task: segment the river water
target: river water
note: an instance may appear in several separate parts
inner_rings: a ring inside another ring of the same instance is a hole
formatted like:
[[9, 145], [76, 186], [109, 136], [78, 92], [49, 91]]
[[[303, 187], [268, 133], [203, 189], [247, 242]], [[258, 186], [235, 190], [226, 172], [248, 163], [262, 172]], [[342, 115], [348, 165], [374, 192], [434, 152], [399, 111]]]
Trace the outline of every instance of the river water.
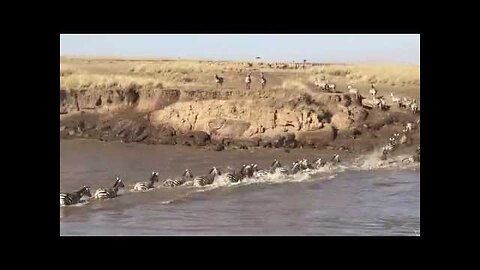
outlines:
[[[288, 153], [278, 149], [215, 151], [183, 146], [152, 146], [137, 144], [108, 143], [89, 140], [66, 140], [60, 142], [60, 177], [60, 190], [70, 192], [80, 189], [84, 185], [90, 185], [93, 194], [98, 187], [111, 187], [117, 175], [123, 178], [126, 186], [117, 198], [101, 201], [90, 199], [80, 204], [60, 208], [60, 235], [341, 235], [381, 235], [389, 236], [399, 235], [414, 236], [420, 234], [420, 166], [379, 168], [368, 158], [342, 162], [342, 165], [287, 177], [276, 175], [260, 180], [247, 180], [237, 184], [228, 184], [221, 179], [213, 185], [200, 188], [191, 186], [171, 188], [160, 187], [148, 192], [131, 192], [134, 182], [147, 181], [152, 171], [158, 171], [161, 180], [170, 177], [178, 177], [188, 167], [195, 174], [206, 174], [213, 165], [225, 171], [228, 166], [237, 167], [244, 163], [258, 163], [260, 168], [267, 168], [276, 157], [285, 166], [300, 157], [311, 159], [320, 155], [317, 150], [295, 149]], [[322, 152], [322, 157], [330, 158]]]

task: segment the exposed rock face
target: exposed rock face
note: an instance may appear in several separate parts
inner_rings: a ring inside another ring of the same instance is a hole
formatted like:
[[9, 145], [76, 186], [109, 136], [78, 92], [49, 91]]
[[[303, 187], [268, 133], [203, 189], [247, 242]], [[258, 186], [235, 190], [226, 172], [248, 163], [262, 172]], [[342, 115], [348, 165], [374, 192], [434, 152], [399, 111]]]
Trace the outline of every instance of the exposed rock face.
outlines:
[[327, 126], [321, 130], [315, 131], [310, 131], [300, 132], [298, 135], [298, 139], [299, 143], [303, 145], [307, 145], [315, 147], [322, 147], [327, 145], [332, 141], [335, 139], [335, 131], [333, 127], [329, 125]]
[[359, 105], [355, 95], [344, 93], [301, 93], [277, 90], [271, 92], [262, 90], [254, 91], [226, 90], [222, 91], [184, 90], [139, 87], [135, 85], [120, 90], [115, 84], [103, 89], [82, 89], [72, 90], [60, 89], [61, 138], [81, 136], [96, 138], [103, 140], [121, 140], [125, 142], [140, 142], [150, 144], [175, 144], [204, 146], [210, 144], [226, 146], [232, 145], [241, 148], [258, 147], [278, 147], [293, 148], [299, 146], [323, 147], [338, 139], [336, 134], [347, 134], [347, 138], [365, 137], [374, 138], [373, 132], [382, 132], [382, 128], [396, 122], [413, 121], [415, 117], [402, 113], [381, 112], [377, 110], [368, 111]]

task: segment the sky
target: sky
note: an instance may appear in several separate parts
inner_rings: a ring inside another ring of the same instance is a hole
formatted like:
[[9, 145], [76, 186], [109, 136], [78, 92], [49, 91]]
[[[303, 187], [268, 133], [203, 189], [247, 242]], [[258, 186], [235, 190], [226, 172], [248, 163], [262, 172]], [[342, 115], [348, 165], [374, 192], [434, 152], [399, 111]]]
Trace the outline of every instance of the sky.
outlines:
[[151, 35], [109, 35], [105, 34], [89, 35], [69, 35], [61, 34], [60, 39], [60, 56], [69, 56], [145, 57], [166, 58], [228, 60], [253, 61], [258, 55], [265, 61], [304, 61], [331, 63], [396, 63], [414, 65], [420, 65], [420, 34], [372, 35], [282, 35], [250, 34], [240, 35], [221, 34], [215, 35], [211, 34]]

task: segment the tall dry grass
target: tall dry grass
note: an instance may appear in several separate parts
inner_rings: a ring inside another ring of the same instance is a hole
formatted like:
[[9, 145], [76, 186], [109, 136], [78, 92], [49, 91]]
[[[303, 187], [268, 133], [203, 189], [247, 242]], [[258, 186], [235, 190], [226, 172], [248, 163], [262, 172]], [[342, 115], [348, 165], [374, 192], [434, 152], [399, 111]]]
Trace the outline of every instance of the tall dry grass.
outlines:
[[340, 78], [345, 79], [350, 83], [378, 83], [394, 85], [411, 85], [420, 86], [420, 66], [394, 65], [390, 65], [372, 64], [368, 65], [364, 64], [357, 64], [355, 65], [335, 65], [317, 66], [308, 68], [307, 71], [310, 75], [309, 79], [313, 80], [313, 78], [323, 76], [327, 79], [335, 81], [333, 80]]

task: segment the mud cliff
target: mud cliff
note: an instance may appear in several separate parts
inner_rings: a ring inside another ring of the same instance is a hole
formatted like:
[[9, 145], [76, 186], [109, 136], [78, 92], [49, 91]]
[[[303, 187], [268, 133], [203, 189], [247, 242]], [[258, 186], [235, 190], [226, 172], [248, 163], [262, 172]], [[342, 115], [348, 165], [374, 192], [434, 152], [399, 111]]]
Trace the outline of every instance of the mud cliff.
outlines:
[[[78, 89], [60, 89], [60, 130], [62, 138], [96, 138], [102, 140], [121, 140], [125, 142], [140, 142], [152, 144], [164, 144], [205, 145], [214, 144], [223, 146], [234, 145], [241, 147], [261, 146], [266, 147], [301, 147], [310, 146], [320, 148], [338, 144], [345, 145], [348, 139], [350, 148], [360, 147], [351, 141], [371, 140], [378, 137], [386, 125], [397, 130], [405, 122], [414, 119], [413, 115], [400, 112], [384, 112], [362, 106], [361, 102], [354, 94], [287, 90], [283, 89], [253, 90], [183, 90], [131, 84], [128, 88], [112, 85], [101, 88], [88, 86]], [[364, 143], [363, 147], [370, 147], [374, 144]]]

